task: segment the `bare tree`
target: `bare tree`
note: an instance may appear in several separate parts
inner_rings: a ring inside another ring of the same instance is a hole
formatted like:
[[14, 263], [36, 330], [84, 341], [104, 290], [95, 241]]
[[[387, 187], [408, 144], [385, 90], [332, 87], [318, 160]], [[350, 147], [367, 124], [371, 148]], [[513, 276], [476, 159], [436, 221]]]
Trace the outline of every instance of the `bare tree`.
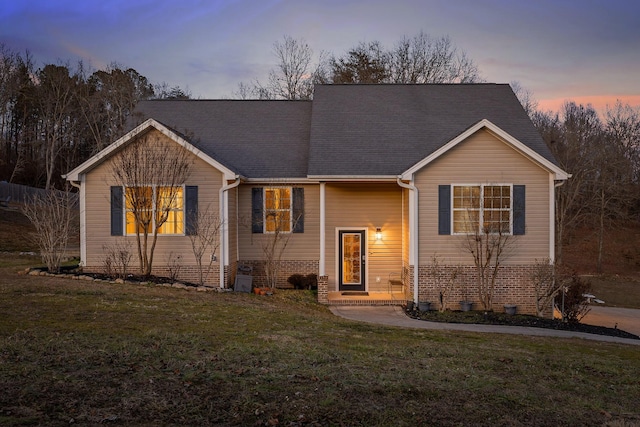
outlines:
[[84, 122], [93, 140], [91, 146], [91, 154], [96, 153], [121, 136], [128, 120], [137, 104], [140, 100], [148, 99], [154, 96], [154, 89], [147, 79], [132, 68], [126, 69], [116, 63], [112, 63], [104, 70], [92, 71], [91, 76], [81, 63], [79, 67], [83, 76], [78, 95], [78, 101]]
[[621, 146], [624, 154], [632, 163], [633, 169], [633, 182], [640, 185], [640, 106], [630, 106], [619, 101], [612, 107], [607, 106], [605, 113], [605, 119], [606, 129], [611, 138]]
[[531, 275], [531, 279], [534, 285], [536, 301], [536, 312], [538, 317], [543, 317], [546, 311], [552, 309], [554, 298], [563, 286], [556, 281], [554, 265], [550, 259], [547, 258], [542, 260], [535, 260], [533, 271]]
[[455, 287], [456, 281], [461, 271], [460, 265], [449, 268], [451, 269], [447, 272], [445, 271], [445, 267], [441, 266], [440, 259], [435, 253], [431, 259], [431, 263], [428, 268], [429, 273], [432, 277], [438, 291], [439, 305], [439, 311], [444, 312], [446, 309], [448, 302], [448, 296]]
[[593, 140], [600, 134], [600, 124], [596, 112], [591, 108], [579, 106], [574, 103], [565, 103], [562, 117], [556, 113], [534, 113], [533, 122], [554, 155], [561, 168], [571, 173], [572, 177], [556, 189], [555, 207], [556, 229], [556, 264], [563, 264], [563, 247], [571, 230], [584, 222], [587, 214], [587, 207], [592, 205], [594, 194], [588, 190], [590, 181], [594, 173], [594, 168], [592, 150]]
[[331, 68], [332, 82], [342, 84], [348, 83], [369, 84], [378, 84], [388, 82], [390, 74], [389, 68], [390, 58], [389, 54], [384, 48], [380, 42], [376, 41], [368, 43], [361, 43], [357, 46], [351, 49], [342, 57], [333, 57], [330, 62]]
[[294, 201], [293, 189], [286, 187], [279, 187], [276, 185], [265, 188], [265, 200], [264, 221], [263, 225], [264, 233], [261, 234], [261, 244], [263, 255], [263, 260], [267, 286], [275, 288], [279, 280], [283, 255], [291, 238], [299, 223], [303, 222], [304, 212], [293, 209]]
[[630, 209], [637, 196], [637, 190], [633, 183], [634, 169], [631, 159], [625, 156], [625, 147], [616, 139], [603, 133], [598, 143], [592, 149], [595, 173], [589, 183], [590, 191], [594, 196], [592, 206], [588, 207], [591, 220], [595, 223], [598, 239], [596, 269], [598, 273], [602, 273], [603, 268], [604, 244], [607, 230], [617, 223], [629, 220], [630, 216]]
[[[200, 210], [190, 214], [194, 216], [190, 222], [192, 228], [188, 233], [197, 265], [199, 278], [199, 284], [203, 287], [215, 258], [220, 242], [220, 233], [223, 224], [219, 216], [211, 206], [207, 206], [204, 210]], [[208, 262], [203, 261], [205, 253], [209, 253]]]
[[106, 275], [118, 277], [123, 279], [126, 278], [133, 254], [132, 253], [130, 243], [125, 239], [121, 238], [112, 244], [103, 245], [102, 249], [105, 254], [105, 257], [103, 261], [104, 271]]
[[42, 195], [33, 196], [30, 201], [24, 204], [22, 211], [35, 227], [35, 231], [32, 235], [32, 239], [39, 249], [43, 261], [47, 266], [49, 272], [57, 273], [66, 254], [70, 236], [77, 232], [77, 209], [76, 200], [71, 193], [51, 190]]
[[146, 134], [133, 141], [114, 157], [112, 165], [112, 177], [115, 184], [124, 186], [124, 198], [127, 222], [127, 232], [136, 234], [140, 273], [147, 276], [151, 274], [154, 254], [159, 232], [174, 210], [177, 201], [182, 194], [182, 187], [191, 173], [194, 158], [189, 151], [163, 139], [154, 134]]
[[250, 84], [240, 83], [234, 95], [242, 99], [311, 99], [313, 95], [313, 85], [318, 84], [370, 84], [393, 83], [469, 83], [481, 81], [477, 66], [465, 53], [454, 46], [449, 37], [433, 38], [422, 32], [412, 38], [405, 37], [392, 49], [386, 49], [380, 41], [361, 42], [340, 56], [330, 55], [321, 51], [317, 62], [313, 64], [313, 51], [304, 40], [297, 40], [285, 35], [282, 42], [275, 42], [273, 51], [277, 61], [277, 67], [271, 70], [266, 84], [256, 81]]
[[52, 185], [52, 179], [57, 165], [58, 157], [66, 147], [66, 141], [71, 140], [77, 123], [73, 116], [72, 111], [76, 98], [75, 93], [79, 78], [78, 74], [72, 74], [68, 65], [54, 65], [50, 64], [38, 71], [37, 76], [39, 83], [36, 96], [41, 121], [42, 149], [44, 156], [44, 163], [46, 175], [45, 189], [49, 189]]
[[538, 105], [538, 101], [534, 97], [532, 92], [521, 85], [521, 83], [517, 81], [512, 81], [510, 85], [514, 93], [520, 102], [525, 111], [530, 118], [537, 111]]
[[273, 46], [273, 53], [277, 61], [276, 67], [269, 71], [267, 82], [264, 84], [257, 80], [252, 84], [240, 83], [235, 95], [242, 99], [275, 99], [298, 100], [307, 100], [312, 98], [314, 84], [322, 80], [323, 66], [326, 60], [324, 52], [320, 53], [318, 64], [313, 65], [313, 51], [303, 38], [298, 40], [285, 34], [282, 41], [276, 41]]
[[455, 47], [448, 36], [434, 38], [422, 31], [417, 35], [411, 38], [404, 36], [388, 54], [389, 61], [388, 65], [390, 82], [395, 83], [471, 83], [480, 81], [479, 71], [474, 62], [462, 51]]
[[485, 226], [474, 233], [466, 235], [464, 240], [465, 244], [464, 248], [472, 255], [476, 272], [476, 284], [479, 298], [485, 310], [491, 310], [493, 305], [493, 298], [496, 282], [500, 268], [514, 242], [514, 236], [506, 233], [499, 227], [495, 228]]
[[274, 53], [278, 61], [277, 68], [270, 71], [268, 80], [270, 89], [276, 98], [293, 100], [298, 99], [310, 99], [313, 91], [313, 85], [310, 70], [313, 52], [307, 43], [303, 40], [297, 40], [289, 36], [284, 36], [283, 41], [274, 43]]

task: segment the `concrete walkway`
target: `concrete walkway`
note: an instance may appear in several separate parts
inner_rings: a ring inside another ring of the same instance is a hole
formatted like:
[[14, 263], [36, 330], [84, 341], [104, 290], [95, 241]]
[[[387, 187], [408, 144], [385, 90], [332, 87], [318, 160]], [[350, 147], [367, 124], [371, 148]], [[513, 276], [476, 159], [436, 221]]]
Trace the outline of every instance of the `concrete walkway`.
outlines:
[[[622, 338], [577, 332], [563, 331], [542, 328], [511, 326], [443, 323], [418, 320], [409, 318], [400, 306], [330, 306], [330, 310], [336, 315], [347, 319], [364, 322], [392, 326], [434, 330], [446, 330], [488, 333], [498, 333], [546, 337], [579, 338], [596, 341], [620, 343], [640, 346], [640, 340]], [[624, 329], [619, 323], [618, 327], [628, 332], [635, 333]]]

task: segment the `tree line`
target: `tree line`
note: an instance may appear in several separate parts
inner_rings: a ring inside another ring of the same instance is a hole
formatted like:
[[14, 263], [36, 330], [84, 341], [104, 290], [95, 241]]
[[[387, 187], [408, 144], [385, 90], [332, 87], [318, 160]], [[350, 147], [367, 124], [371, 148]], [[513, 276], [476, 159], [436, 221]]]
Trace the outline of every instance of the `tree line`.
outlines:
[[48, 189], [65, 187], [61, 176], [121, 136], [127, 121], [139, 100], [159, 98], [189, 98], [190, 94], [177, 86], [171, 87], [165, 83], [154, 84], [134, 69], [112, 64], [103, 70], [89, 70], [81, 61], [74, 65], [68, 63], [48, 64], [36, 69], [31, 53], [20, 54], [0, 43], [0, 165], [0, 180]]
[[597, 238], [597, 249], [596, 270], [601, 273], [607, 230], [627, 224], [637, 225], [640, 218], [640, 106], [632, 106], [618, 101], [615, 105], [607, 107], [601, 116], [592, 106], [567, 101], [558, 112], [533, 111], [530, 117], [562, 168], [571, 174], [571, 178], [556, 189], [556, 217], [557, 261], [562, 262], [562, 250], [576, 228], [585, 227], [595, 231]]

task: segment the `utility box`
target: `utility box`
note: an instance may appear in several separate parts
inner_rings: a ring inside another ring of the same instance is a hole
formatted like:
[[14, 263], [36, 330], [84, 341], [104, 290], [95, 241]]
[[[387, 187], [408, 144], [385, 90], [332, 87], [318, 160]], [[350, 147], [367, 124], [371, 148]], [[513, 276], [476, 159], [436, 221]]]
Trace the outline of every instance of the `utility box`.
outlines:
[[234, 292], [243, 292], [250, 293], [252, 289], [252, 273], [253, 267], [244, 265], [239, 265], [237, 269], [234, 287]]

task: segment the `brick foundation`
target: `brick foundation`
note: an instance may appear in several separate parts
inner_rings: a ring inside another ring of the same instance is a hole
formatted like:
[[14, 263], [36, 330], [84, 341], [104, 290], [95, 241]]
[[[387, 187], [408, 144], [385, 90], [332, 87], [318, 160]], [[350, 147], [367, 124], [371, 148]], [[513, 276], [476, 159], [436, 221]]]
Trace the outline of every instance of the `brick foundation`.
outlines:
[[[472, 301], [474, 309], [483, 309], [477, 289], [477, 274], [474, 266], [441, 266], [435, 276], [430, 273], [430, 267], [422, 265], [419, 269], [419, 301], [429, 301], [438, 309], [440, 305], [440, 289], [439, 284], [447, 283], [451, 276], [452, 271], [456, 268], [460, 270], [452, 288], [446, 292], [445, 301], [447, 309], [460, 310], [459, 301], [464, 300]], [[535, 289], [530, 279], [535, 267], [531, 265], [507, 265], [500, 267], [493, 294], [493, 304], [491, 308], [495, 311], [503, 311], [504, 304], [516, 304], [518, 314], [536, 314], [535, 295]], [[410, 273], [413, 274], [413, 267]]]
[[[318, 274], [319, 268], [319, 262], [316, 260], [288, 260], [284, 261], [281, 261], [276, 288], [294, 288], [287, 280], [292, 274], [300, 274], [304, 275], [313, 274]], [[241, 265], [248, 265], [253, 267], [253, 282], [254, 286], [266, 286], [266, 276], [264, 268], [264, 261], [260, 260], [243, 260], [238, 262]]]

